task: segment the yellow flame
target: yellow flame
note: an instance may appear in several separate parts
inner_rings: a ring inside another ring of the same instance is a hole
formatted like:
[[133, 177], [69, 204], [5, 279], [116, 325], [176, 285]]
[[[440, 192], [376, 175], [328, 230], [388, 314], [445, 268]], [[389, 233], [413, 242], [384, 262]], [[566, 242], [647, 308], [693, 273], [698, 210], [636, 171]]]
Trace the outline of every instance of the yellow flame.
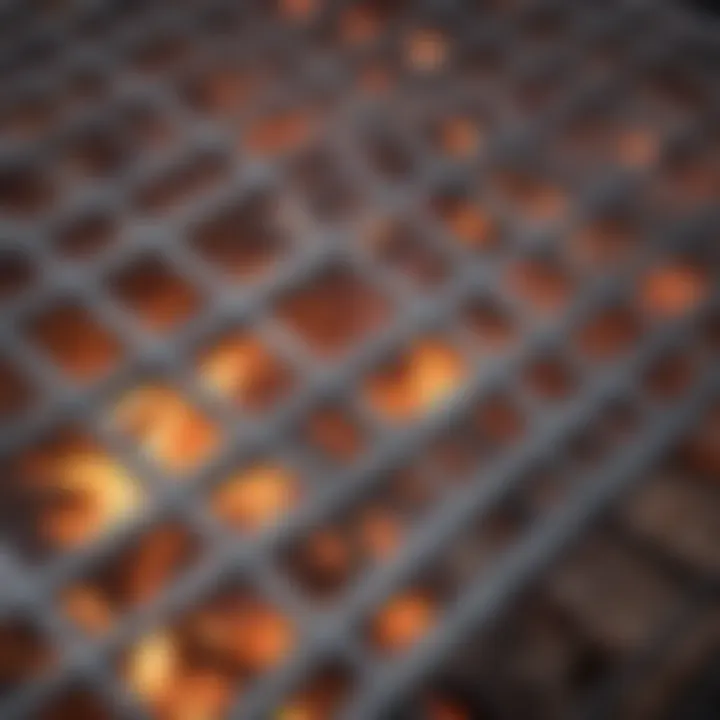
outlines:
[[464, 375], [464, 369], [460, 356], [449, 346], [433, 340], [426, 340], [413, 347], [398, 369], [389, 376], [381, 375], [370, 382], [370, 398], [381, 412], [393, 419], [406, 420], [428, 410], [444, 399], [458, 387]]
[[157, 632], [144, 638], [135, 646], [131, 654], [128, 665], [128, 682], [130, 686], [139, 697], [158, 703], [171, 685], [178, 670], [178, 657], [177, 648], [171, 636], [166, 632]]

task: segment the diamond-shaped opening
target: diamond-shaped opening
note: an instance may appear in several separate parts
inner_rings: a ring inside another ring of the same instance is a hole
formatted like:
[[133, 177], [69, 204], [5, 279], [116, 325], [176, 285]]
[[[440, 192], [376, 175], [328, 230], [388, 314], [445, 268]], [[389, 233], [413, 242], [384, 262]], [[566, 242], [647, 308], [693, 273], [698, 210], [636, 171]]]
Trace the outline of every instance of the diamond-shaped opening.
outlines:
[[56, 653], [49, 643], [34, 626], [24, 619], [11, 619], [0, 622], [0, 699], [6, 697], [34, 680], [56, 664]]
[[122, 119], [126, 141], [132, 147], [136, 148], [136, 152], [146, 150], [151, 152], [168, 145], [175, 135], [176, 131], [172, 126], [170, 120], [157, 109], [141, 102], [136, 104], [134, 103], [125, 109]]
[[495, 220], [477, 203], [461, 195], [451, 195], [447, 194], [436, 198], [433, 203], [435, 211], [452, 235], [463, 245], [473, 250], [489, 250], [497, 247], [500, 239], [499, 234], [499, 229]]
[[671, 210], [677, 212], [688, 211], [700, 206], [712, 204], [717, 198], [717, 182], [716, 167], [711, 153], [704, 151], [683, 149], [667, 156], [653, 178], [651, 192], [655, 205], [660, 205], [664, 211]]
[[106, 633], [127, 613], [159, 597], [198, 557], [199, 542], [182, 524], [175, 521], [165, 521], [141, 534], [111, 557], [105, 558], [99, 566], [93, 567], [61, 591], [60, 598], [64, 611], [84, 631], [93, 635]]
[[316, 601], [326, 602], [337, 597], [357, 575], [363, 563], [363, 559], [358, 550], [352, 527], [346, 522], [333, 521], [316, 527], [307, 536], [297, 539], [284, 554], [282, 561], [289, 575], [299, 588]]
[[124, 467], [87, 436], [75, 431], [70, 430], [57, 434], [11, 458], [5, 468], [5, 494], [1, 510], [3, 535], [9, 544], [30, 560], [41, 560], [59, 552], [70, 551], [82, 547], [134, 512], [142, 500], [140, 486]]
[[525, 375], [526, 383], [534, 393], [543, 399], [553, 401], [564, 400], [576, 393], [578, 386], [578, 379], [570, 366], [560, 357], [549, 356], [540, 358], [531, 363], [527, 369]]
[[611, 361], [629, 350], [639, 339], [642, 333], [642, 326], [639, 319], [631, 309], [621, 306], [614, 306], [605, 309], [596, 314], [576, 335], [578, 348], [583, 354], [596, 361]]
[[492, 443], [500, 447], [505, 447], [520, 441], [527, 430], [526, 421], [523, 415], [509, 395], [499, 392], [482, 401], [475, 413], [475, 422], [480, 433]]
[[304, 434], [311, 445], [325, 457], [337, 462], [347, 463], [356, 460], [366, 445], [366, 439], [362, 430], [350, 414], [339, 406], [328, 405], [316, 409], [309, 416], [304, 427]]
[[331, 720], [337, 717], [344, 702], [352, 690], [353, 684], [352, 672], [340, 661], [332, 661], [313, 673], [297, 690], [280, 705], [277, 717], [283, 720]]
[[406, 223], [398, 222], [389, 222], [373, 239], [373, 252], [379, 261], [423, 287], [437, 286], [447, 278], [449, 270], [447, 261], [422, 235], [417, 229]]
[[713, 483], [717, 484], [720, 477], [720, 404], [715, 403], [711, 410], [707, 412], [682, 442], [679, 454], [681, 459], [691, 472], [695, 473]]
[[338, 268], [324, 272], [297, 290], [291, 293], [280, 302], [279, 315], [316, 353], [326, 356], [336, 356], [364, 339], [384, 322], [388, 314], [388, 303], [374, 288], [349, 270]]
[[167, 626], [143, 637], [127, 650], [122, 663], [123, 676], [129, 687], [156, 716], [171, 718], [224, 717], [230, 705], [254, 679], [270, 671], [289, 655], [294, 648], [296, 631], [289, 618], [257, 593], [241, 585], [227, 583], [221, 590], [213, 593]]
[[201, 298], [197, 289], [170, 269], [159, 257], [145, 256], [133, 262], [111, 279], [113, 292], [137, 317], [141, 324], [149, 330], [157, 332], [169, 331], [189, 319], [200, 309]]
[[471, 300], [463, 310], [462, 317], [478, 350], [482, 353], [495, 353], [505, 350], [513, 344], [518, 338], [518, 330], [514, 320], [506, 309], [495, 300], [489, 297], [478, 297]]
[[151, 458], [164, 470], [171, 473], [182, 473], [196, 468], [210, 458], [220, 444], [220, 432], [217, 426], [173, 388], [165, 384], [155, 383], [132, 388], [122, 395], [113, 408], [112, 417], [118, 428], [136, 442], [140, 450]]
[[440, 152], [454, 160], [462, 161], [472, 158], [483, 145], [486, 127], [474, 117], [466, 113], [457, 113], [445, 116], [433, 125], [431, 132], [431, 141]]
[[319, 602], [334, 602], [341, 598], [348, 588], [359, 581], [372, 568], [391, 559], [402, 546], [412, 524], [419, 524], [432, 509], [434, 497], [432, 490], [415, 472], [406, 470], [390, 474], [381, 487], [355, 505], [332, 518], [315, 526], [300, 538], [294, 538], [281, 553], [281, 562], [290, 577], [305, 594]]
[[292, 179], [307, 200], [312, 212], [320, 218], [333, 220], [348, 215], [357, 208], [359, 200], [358, 194], [346, 172], [334, 157], [330, 149], [320, 146], [303, 153], [293, 164], [290, 171]]
[[280, 17], [291, 22], [307, 22], [318, 10], [322, 5], [322, 0], [277, 0], [277, 10]]
[[0, 356], [0, 423], [4, 423], [12, 420], [29, 409], [34, 399], [34, 394], [29, 382], [17, 368], [6, 359]]
[[424, 693], [420, 704], [424, 710], [425, 716], [431, 720], [462, 720], [473, 717], [473, 708], [479, 706], [476, 699], [474, 704], [466, 698], [462, 690], [455, 688], [449, 689], [442, 687], [436, 687]]
[[537, 7], [523, 14], [518, 28], [523, 44], [527, 43], [537, 47], [555, 43], [561, 41], [564, 35], [569, 32], [568, 26], [569, 20], [567, 11], [554, 7]]
[[343, 10], [339, 19], [339, 30], [342, 41], [350, 45], [357, 45], [369, 42], [378, 37], [384, 27], [387, 27], [391, 20], [399, 14], [401, 3], [389, 3], [382, 0], [362, 0]]
[[584, 225], [571, 238], [571, 253], [584, 265], [614, 268], [629, 256], [641, 241], [638, 228], [630, 217], [620, 212], [604, 214]]
[[86, 66], [72, 69], [67, 85], [67, 93], [68, 103], [72, 106], [87, 105], [94, 102], [99, 103], [106, 99], [110, 90], [110, 80], [101, 68]]
[[509, 61], [503, 47], [497, 42], [478, 41], [471, 44], [463, 52], [459, 59], [457, 71], [460, 78], [471, 83], [482, 84], [503, 80]]
[[639, 291], [639, 302], [645, 312], [654, 319], [669, 320], [691, 312], [702, 302], [709, 289], [709, 279], [707, 274], [700, 266], [681, 260], [656, 266], [649, 271], [641, 283]]
[[543, 313], [557, 312], [566, 305], [570, 297], [572, 289], [572, 283], [571, 279], [559, 263], [549, 258], [533, 258], [513, 263], [509, 268], [507, 274], [508, 287], [522, 300], [533, 308]]
[[66, 169], [71, 176], [83, 178], [106, 178], [114, 176], [123, 171], [130, 159], [129, 147], [124, 141], [117, 128], [102, 125], [88, 127], [71, 140], [65, 152], [64, 163]]
[[241, 532], [255, 533], [280, 521], [294, 509], [302, 498], [302, 489], [300, 480], [294, 471], [283, 465], [271, 460], [259, 460], [238, 471], [218, 485], [212, 494], [210, 503], [213, 513], [227, 525]]
[[282, 155], [298, 149], [307, 143], [311, 136], [316, 124], [314, 113], [308, 108], [297, 108], [295, 109], [282, 109], [267, 114], [255, 120], [247, 129], [243, 135], [243, 146], [250, 152], [254, 154], [271, 156]]
[[543, 179], [524, 172], [507, 169], [495, 172], [493, 180], [493, 186], [496, 192], [512, 205], [531, 222], [545, 223], [557, 220], [564, 214], [567, 204], [566, 195], [557, 187]]
[[409, 150], [400, 138], [386, 130], [374, 129], [366, 139], [365, 146], [368, 158], [373, 168], [390, 182], [399, 182], [409, 179], [415, 169], [415, 162]]
[[43, 706], [38, 715], [38, 720], [112, 720], [114, 716], [110, 711], [107, 703], [90, 690], [79, 686], [72, 686], [55, 695], [47, 702]]
[[119, 343], [113, 335], [97, 322], [87, 310], [76, 304], [61, 304], [61, 305], [34, 318], [28, 327], [29, 338], [66, 374], [77, 381], [93, 381], [106, 374], [116, 365], [120, 358], [121, 350]]
[[644, 386], [651, 397], [663, 401], [667, 401], [678, 398], [689, 389], [696, 374], [696, 364], [693, 357], [687, 354], [674, 353], [665, 356], [651, 364], [644, 375]]
[[5, 166], [0, 169], [0, 212], [12, 215], [26, 216], [35, 214], [47, 209], [51, 204], [54, 198], [55, 192], [47, 177], [39, 169], [28, 166]]
[[206, 194], [212, 187], [217, 186], [225, 175], [228, 167], [226, 160], [217, 154], [209, 153], [202, 153], [172, 167], [142, 188], [136, 196], [137, 205], [142, 210], [149, 213], [163, 213], [183, 206]]
[[0, 250], [0, 302], [14, 298], [29, 288], [33, 281], [35, 274], [34, 270], [28, 258], [19, 252], [10, 250]]
[[186, 38], [167, 33], [154, 34], [152, 40], [143, 40], [133, 52], [132, 61], [136, 68], [142, 72], [155, 74], [170, 70], [179, 63], [189, 54], [191, 46]]
[[398, 655], [408, 652], [431, 631], [437, 620], [440, 612], [439, 599], [428, 589], [423, 587], [412, 588], [403, 591], [385, 601], [377, 611], [369, 625], [369, 638], [372, 645], [382, 655]]
[[375, 97], [387, 95], [394, 86], [396, 79], [395, 74], [387, 62], [376, 61], [366, 63], [358, 70], [357, 85], [362, 92], [372, 97]]
[[56, 114], [52, 101], [47, 97], [30, 97], [17, 100], [0, 114], [0, 134], [16, 141], [29, 140], [39, 137], [51, 124]]
[[191, 78], [185, 85], [184, 94], [193, 109], [215, 115], [222, 118], [236, 110], [242, 105], [247, 105], [257, 92], [262, 83], [254, 71], [228, 64], [218, 64]]
[[459, 352], [449, 343], [437, 337], [428, 337], [419, 340], [399, 354], [370, 377], [365, 387], [370, 404], [382, 417], [395, 422], [407, 422], [419, 417], [443, 404], [461, 387], [468, 371], [467, 366]]
[[[533, 68], [517, 81], [511, 91], [511, 101], [519, 118], [523, 120], [529, 116], [538, 115], [549, 111], [560, 103], [569, 90], [568, 69], [554, 67], [549, 70], [542, 67], [538, 69]], [[562, 196], [548, 184], [542, 188], [538, 182], [532, 189], [530, 184], [535, 182], [529, 175], [525, 176], [521, 173], [507, 181], [508, 186], [513, 185], [506, 193], [512, 200], [522, 206], [525, 214], [537, 221], [553, 220], [562, 203]], [[542, 202], [537, 201], [541, 195], [545, 196]], [[550, 209], [557, 202], [557, 208]]]
[[280, 223], [280, 208], [272, 196], [266, 193], [260, 193], [238, 200], [200, 226], [194, 234], [192, 240], [193, 245], [203, 257], [223, 272], [243, 280], [251, 279], [265, 272], [287, 252], [289, 243]]
[[116, 238], [117, 226], [112, 217], [100, 211], [95, 211], [75, 218], [59, 229], [54, 239], [54, 246], [62, 256], [75, 260], [83, 260], [92, 258], [110, 246]]
[[223, 337], [201, 354], [198, 364], [198, 373], [203, 383], [216, 394], [252, 411], [264, 411], [275, 405], [290, 393], [294, 385], [292, 372], [287, 363], [279, 358], [258, 338], [247, 332], [239, 331]]
[[419, 28], [411, 32], [406, 36], [404, 44], [404, 53], [405, 61], [408, 67], [418, 72], [431, 72], [440, 70], [446, 64], [449, 47], [448, 39], [444, 33], [435, 28]]

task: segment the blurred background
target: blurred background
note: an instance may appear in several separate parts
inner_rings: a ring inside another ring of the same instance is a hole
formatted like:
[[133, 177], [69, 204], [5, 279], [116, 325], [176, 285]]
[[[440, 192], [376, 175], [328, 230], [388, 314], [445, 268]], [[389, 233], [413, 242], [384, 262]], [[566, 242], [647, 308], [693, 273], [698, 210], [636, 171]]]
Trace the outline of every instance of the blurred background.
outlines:
[[674, 0], [4, 0], [0, 13], [0, 717], [46, 720], [156, 719], [361, 720], [712, 720], [720, 717], [720, 203], [720, 20], [715, 3]]

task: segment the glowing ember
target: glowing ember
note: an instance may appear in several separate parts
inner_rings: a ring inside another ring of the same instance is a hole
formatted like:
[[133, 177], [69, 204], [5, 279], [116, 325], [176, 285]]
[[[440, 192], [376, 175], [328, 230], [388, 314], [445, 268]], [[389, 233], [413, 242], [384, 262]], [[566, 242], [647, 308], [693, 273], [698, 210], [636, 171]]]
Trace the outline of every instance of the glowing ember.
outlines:
[[55, 456], [52, 483], [54, 490], [66, 496], [67, 501], [49, 509], [40, 524], [43, 533], [55, 545], [64, 548], [73, 548], [82, 544], [122, 517], [128, 515], [139, 504], [141, 496], [138, 486], [121, 466], [100, 452], [88, 450]]
[[408, 39], [406, 49], [406, 56], [408, 64], [416, 70], [427, 72], [436, 70], [444, 64], [447, 53], [447, 41], [442, 34], [434, 30], [427, 29], [414, 32]]
[[214, 496], [212, 504], [217, 515], [230, 524], [247, 531], [256, 531], [275, 521], [293, 507], [297, 498], [298, 490], [296, 480], [293, 475], [278, 465], [264, 464], [251, 467], [236, 475], [220, 487]]
[[446, 121], [442, 126], [440, 132], [440, 140], [443, 150], [454, 157], [458, 158], [467, 157], [476, 151], [480, 142], [480, 134], [475, 124], [471, 119], [464, 117], [455, 117]]
[[393, 420], [405, 421], [417, 416], [437, 405], [455, 391], [461, 383], [466, 370], [458, 353], [449, 346], [434, 340], [425, 340], [418, 343], [392, 367], [378, 374], [369, 382], [368, 389], [371, 402], [379, 412]]
[[218, 442], [218, 433], [213, 425], [174, 391], [164, 386], [149, 386], [135, 389], [122, 398], [115, 411], [115, 419], [119, 427], [137, 440], [142, 450], [155, 459], [165, 468], [171, 471], [181, 471], [195, 465], [207, 458]]
[[408, 649], [427, 633], [435, 619], [436, 611], [434, 603], [425, 595], [418, 592], [414, 592], [398, 596], [387, 603], [381, 610], [373, 622], [372, 633], [375, 644], [384, 651], [393, 653], [403, 651]]
[[676, 264], [657, 268], [648, 275], [641, 290], [643, 304], [652, 315], [661, 318], [673, 318], [690, 311], [701, 301], [706, 291], [706, 280], [698, 269], [685, 265]]
[[132, 652], [128, 664], [128, 670], [127, 679], [130, 686], [138, 696], [153, 703], [161, 702], [170, 688], [177, 673], [179, 663], [178, 650], [171, 636], [165, 632], [158, 632], [141, 640]]
[[247, 336], [238, 335], [226, 339], [208, 352], [201, 360], [199, 370], [203, 380], [211, 390], [223, 397], [229, 397], [252, 409], [263, 407], [272, 402], [284, 391], [288, 383], [288, 378], [279, 363], [261, 343], [255, 339]]
[[94, 634], [99, 634], [108, 630], [112, 623], [113, 613], [111, 609], [99, 592], [92, 588], [79, 586], [63, 592], [62, 602], [66, 613], [79, 625], [88, 632]]

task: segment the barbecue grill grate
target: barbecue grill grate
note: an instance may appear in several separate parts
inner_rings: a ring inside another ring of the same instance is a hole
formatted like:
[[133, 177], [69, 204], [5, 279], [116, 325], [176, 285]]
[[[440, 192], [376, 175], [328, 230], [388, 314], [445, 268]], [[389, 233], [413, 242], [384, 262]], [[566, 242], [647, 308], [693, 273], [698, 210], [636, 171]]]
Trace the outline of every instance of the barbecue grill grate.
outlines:
[[[0, 700], [2, 718], [211, 717], [413, 718], [614, 716], [657, 717], [657, 687], [678, 685], [718, 634], [718, 445], [718, 189], [720, 185], [719, 29], [678, 3], [607, 0], [603, 3], [515, 0], [476, 2], [135, 2], [39, 1], [3, 4], [0, 14], [0, 404], [3, 471]], [[682, 645], [691, 644], [678, 668], [656, 667], [652, 650]], [[550, 653], [548, 685], [519, 659]], [[601, 590], [627, 584], [609, 613]], [[626, 503], [618, 498], [645, 477], [649, 482]], [[559, 567], [551, 564], [569, 545], [573, 551]], [[668, 503], [686, 519], [667, 518]]]

